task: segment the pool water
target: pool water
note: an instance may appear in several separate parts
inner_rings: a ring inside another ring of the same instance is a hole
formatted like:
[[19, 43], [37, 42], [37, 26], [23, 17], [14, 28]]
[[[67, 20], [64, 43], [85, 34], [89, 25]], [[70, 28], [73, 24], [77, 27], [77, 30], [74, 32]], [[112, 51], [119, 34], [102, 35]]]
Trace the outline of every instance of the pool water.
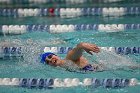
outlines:
[[[103, 51], [97, 55], [95, 54], [91, 56], [85, 53], [84, 54], [90, 61], [94, 60], [95, 57], [97, 57], [97, 60], [104, 60], [104, 63], [111, 66], [111, 70], [101, 72], [85, 73], [70, 72], [60, 68], [56, 68], [49, 66], [41, 64], [39, 58], [40, 54], [45, 46], [50, 46], [50, 47], [54, 46], [58, 47], [60, 46], [69, 47], [73, 47], [77, 44], [81, 42], [85, 42], [94, 43], [101, 47], [120, 47], [118, 46], [127, 47], [139, 47], [140, 45], [140, 30], [126, 30], [128, 31], [120, 32], [108, 33], [104, 32], [90, 31], [67, 32], [65, 33], [53, 34], [46, 32], [36, 32], [28, 33], [21, 35], [5, 35], [7, 36], [0, 35], [0, 42], [7, 41], [5, 42], [17, 44], [15, 45], [20, 46], [21, 46], [25, 48], [23, 56], [23, 58], [11, 59], [13, 58], [7, 59], [0, 59], [0, 78], [62, 78], [60, 79], [69, 78], [78, 78], [82, 80], [82, 79], [87, 78], [97, 78], [101, 79], [106, 78], [136, 78], [140, 81], [140, 69], [137, 69], [133, 70], [128, 68], [124, 69], [116, 70], [115, 68], [119, 66], [123, 68], [124, 67], [128, 65], [132, 65], [139, 64], [140, 66], [140, 56], [139, 54], [135, 55], [119, 55]], [[3, 25], [7, 25], [36, 24], [81, 24], [79, 23], [86, 24], [91, 24], [89, 23], [96, 24], [129, 24], [140, 23], [140, 16], [136, 15], [129, 15], [125, 16], [116, 18], [108, 17], [95, 16], [85, 17], [81, 17], [69, 19], [62, 19], [58, 17], [53, 18], [45, 17], [38, 17], [16, 18], [12, 18], [0, 17], [0, 24]], [[75, 88], [76, 87], [66, 88], [45, 89], [39, 90], [41, 89], [31, 89], [15, 87], [7, 86], [0, 86], [0, 92], [3, 93], [9, 93], [13, 92], [18, 93], [60, 93], [64, 92], [71, 93], [134, 93], [139, 93], [140, 89], [139, 90], [139, 86], [128, 87], [119, 89], [108, 89], [100, 87], [98, 88], [84, 87], [80, 86]], [[64, 59], [65, 55], [66, 54], [57, 54]], [[121, 58], [118, 63], [117, 57]]]

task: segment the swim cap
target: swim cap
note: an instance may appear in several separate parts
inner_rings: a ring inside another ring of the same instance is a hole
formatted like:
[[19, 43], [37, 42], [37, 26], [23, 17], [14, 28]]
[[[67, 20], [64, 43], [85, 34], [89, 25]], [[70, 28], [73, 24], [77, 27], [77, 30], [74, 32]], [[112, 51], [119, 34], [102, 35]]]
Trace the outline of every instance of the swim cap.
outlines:
[[55, 55], [55, 54], [51, 52], [47, 52], [41, 55], [41, 63], [45, 63], [46, 57], [47, 57], [52, 54]]

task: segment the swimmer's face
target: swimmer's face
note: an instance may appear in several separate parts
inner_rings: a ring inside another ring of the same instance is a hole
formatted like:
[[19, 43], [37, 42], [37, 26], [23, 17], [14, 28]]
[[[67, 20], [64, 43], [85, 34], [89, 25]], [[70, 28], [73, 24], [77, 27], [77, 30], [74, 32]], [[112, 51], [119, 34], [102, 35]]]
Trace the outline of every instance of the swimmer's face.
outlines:
[[46, 63], [52, 66], [59, 66], [61, 63], [60, 58], [57, 56], [53, 54], [51, 54], [47, 57], [46, 58]]

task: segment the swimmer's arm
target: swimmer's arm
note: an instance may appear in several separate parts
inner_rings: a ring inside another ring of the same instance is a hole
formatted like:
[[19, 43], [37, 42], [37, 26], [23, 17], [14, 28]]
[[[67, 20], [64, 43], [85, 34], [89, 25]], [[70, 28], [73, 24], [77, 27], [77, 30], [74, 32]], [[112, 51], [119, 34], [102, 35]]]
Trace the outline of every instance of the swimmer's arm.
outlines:
[[98, 53], [100, 51], [98, 47], [94, 44], [86, 43], [81, 43], [77, 44], [77, 46], [75, 48], [68, 52], [66, 59], [72, 60], [73, 61], [77, 61], [81, 59], [79, 58], [81, 58], [84, 51], [85, 51], [90, 54], [92, 55], [92, 52]]

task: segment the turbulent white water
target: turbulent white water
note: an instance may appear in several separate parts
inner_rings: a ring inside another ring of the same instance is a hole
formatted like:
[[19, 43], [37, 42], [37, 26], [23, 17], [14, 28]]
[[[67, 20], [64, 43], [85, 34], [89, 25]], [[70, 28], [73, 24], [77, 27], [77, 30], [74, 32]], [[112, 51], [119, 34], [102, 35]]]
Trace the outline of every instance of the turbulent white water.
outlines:
[[30, 62], [34, 62], [32, 61], [36, 62], [37, 58], [42, 51], [43, 53], [43, 48], [47, 46], [54, 45], [62, 43], [64, 43], [63, 41], [57, 38], [52, 40], [50, 39], [46, 41], [38, 40], [26, 39], [28, 40], [14, 39], [9, 39], [1, 40], [0, 44], [1, 48], [2, 46], [13, 47], [22, 47], [22, 52], [24, 60]]
[[136, 66], [137, 64], [137, 63], [133, 61], [135, 60], [133, 60], [127, 56], [125, 55], [119, 55], [113, 52], [108, 51], [104, 50], [100, 50], [102, 51], [94, 56], [96, 56], [96, 60], [100, 63], [103, 64], [108, 68], [116, 69], [119, 68], [127, 67], [132, 66]]

